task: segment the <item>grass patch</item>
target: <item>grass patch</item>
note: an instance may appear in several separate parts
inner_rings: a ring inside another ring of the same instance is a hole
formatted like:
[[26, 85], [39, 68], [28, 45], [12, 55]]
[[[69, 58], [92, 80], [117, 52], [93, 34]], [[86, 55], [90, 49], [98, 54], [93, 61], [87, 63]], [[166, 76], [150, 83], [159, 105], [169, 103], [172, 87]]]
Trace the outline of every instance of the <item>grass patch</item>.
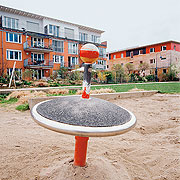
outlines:
[[180, 93], [180, 83], [149, 83], [145, 84], [123, 84], [115, 85], [99, 86], [91, 86], [91, 88], [92, 90], [97, 89], [105, 88], [109, 88], [113, 89], [117, 92], [126, 92], [130, 90], [135, 88], [147, 90], [157, 90], [161, 93]]
[[12, 104], [17, 102], [18, 100], [18, 98], [11, 98], [8, 100], [7, 100], [4, 98], [0, 98], [0, 104]]
[[29, 110], [29, 104], [27, 102], [26, 104], [22, 104], [16, 107], [16, 110], [23, 111]]

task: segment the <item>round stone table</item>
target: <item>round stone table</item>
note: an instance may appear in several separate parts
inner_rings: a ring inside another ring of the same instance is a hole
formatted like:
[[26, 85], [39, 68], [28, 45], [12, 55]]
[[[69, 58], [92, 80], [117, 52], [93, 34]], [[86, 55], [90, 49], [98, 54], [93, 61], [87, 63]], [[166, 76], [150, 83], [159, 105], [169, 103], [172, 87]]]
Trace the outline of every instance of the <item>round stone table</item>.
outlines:
[[79, 96], [66, 96], [59, 98], [38, 103], [33, 107], [31, 112], [32, 116], [37, 123], [42, 126], [51, 130], [62, 133], [67, 134], [78, 136], [87, 137], [101, 137], [118, 135], [124, 133], [128, 131], [135, 126], [136, 120], [135, 116], [129, 111], [125, 109], [107, 101], [100, 99], [91, 97], [90, 99], [84, 99]]

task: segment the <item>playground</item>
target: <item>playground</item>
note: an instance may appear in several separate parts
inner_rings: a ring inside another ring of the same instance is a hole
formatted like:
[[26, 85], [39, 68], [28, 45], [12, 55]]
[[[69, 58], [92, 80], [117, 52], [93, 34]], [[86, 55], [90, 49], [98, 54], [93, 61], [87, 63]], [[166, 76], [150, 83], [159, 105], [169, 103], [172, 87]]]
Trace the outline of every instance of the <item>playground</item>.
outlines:
[[134, 98], [111, 100], [112, 103], [123, 107], [133, 112], [138, 120], [136, 127], [127, 133], [115, 137], [92, 138], [89, 140], [87, 156], [87, 166], [82, 168], [73, 166], [74, 140], [73, 136], [57, 133], [44, 128], [40, 126], [33, 121], [29, 111], [22, 112], [16, 111], [13, 104], [0, 107], [1, 120], [0, 127], [0, 152], [1, 156], [0, 161], [0, 180], [12, 180], [16, 179], [20, 180], [59, 179], [57, 180], [66, 179], [77, 180], [81, 179], [102, 180], [106, 179], [131, 180], [176, 180], [180, 179], [180, 154], [179, 150], [180, 146], [180, 140], [179, 135], [180, 129], [179, 125], [180, 119], [179, 111], [180, 111], [180, 94], [156, 94], [149, 97]]

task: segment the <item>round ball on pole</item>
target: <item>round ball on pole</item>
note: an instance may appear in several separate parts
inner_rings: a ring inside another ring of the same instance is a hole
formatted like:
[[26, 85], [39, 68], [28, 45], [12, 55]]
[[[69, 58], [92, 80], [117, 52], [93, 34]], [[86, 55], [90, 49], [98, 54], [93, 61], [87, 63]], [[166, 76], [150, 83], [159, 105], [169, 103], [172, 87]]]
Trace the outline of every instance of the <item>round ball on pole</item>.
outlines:
[[97, 47], [93, 44], [87, 43], [89, 44], [86, 44], [83, 46], [82, 47], [80, 50], [80, 57], [83, 62], [88, 64], [92, 64], [93, 63], [98, 59], [99, 55], [99, 51]]

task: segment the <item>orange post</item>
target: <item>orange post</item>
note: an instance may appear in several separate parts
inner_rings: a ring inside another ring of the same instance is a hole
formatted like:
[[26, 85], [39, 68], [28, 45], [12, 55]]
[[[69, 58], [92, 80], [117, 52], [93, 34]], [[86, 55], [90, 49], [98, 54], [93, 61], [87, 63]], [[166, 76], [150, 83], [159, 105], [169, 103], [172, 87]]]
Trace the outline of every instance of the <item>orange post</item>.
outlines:
[[75, 146], [74, 161], [74, 166], [78, 166], [83, 167], [86, 165], [86, 161], [87, 147], [88, 142], [89, 138], [90, 137], [83, 137], [75, 136]]

